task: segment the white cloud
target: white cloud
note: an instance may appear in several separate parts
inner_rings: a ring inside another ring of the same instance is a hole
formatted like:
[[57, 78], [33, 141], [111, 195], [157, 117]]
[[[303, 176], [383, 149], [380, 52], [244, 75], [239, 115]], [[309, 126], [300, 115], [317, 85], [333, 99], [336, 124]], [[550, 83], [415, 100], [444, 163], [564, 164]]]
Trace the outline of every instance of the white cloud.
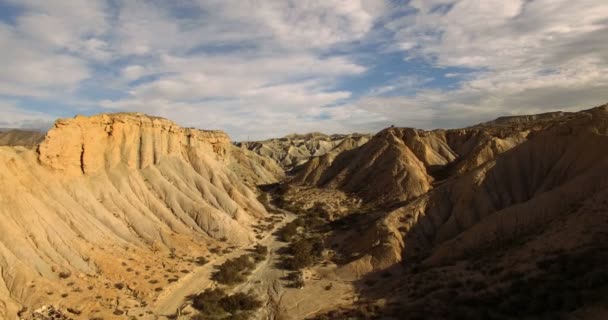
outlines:
[[124, 78], [130, 81], [136, 80], [140, 78], [147, 73], [146, 68], [142, 66], [138, 65], [131, 65], [122, 69], [121, 73]]
[[0, 52], [0, 60], [5, 62], [0, 71], [0, 94], [10, 95], [47, 96], [56, 91], [64, 92], [72, 90], [79, 82], [87, 78], [89, 73], [84, 61], [76, 57], [54, 52], [26, 38], [19, 37], [16, 30], [6, 25], [0, 24], [0, 47], [4, 48]]
[[284, 48], [297, 49], [324, 48], [340, 43], [361, 39], [370, 31], [376, 18], [385, 11], [384, 0], [355, 0], [351, 1], [329, 0], [281, 0], [259, 1], [221, 0], [199, 0], [200, 6], [212, 12], [217, 19], [214, 24], [225, 30], [234, 31], [233, 26], [243, 27], [240, 31], [248, 35], [250, 39], [269, 39]]
[[[601, 0], [459, 1], [413, 0], [407, 5], [417, 9], [416, 14], [397, 16], [406, 10], [405, 2], [391, 1], [287, 0], [197, 0], [170, 2], [145, 0], [91, 1], [52, 0], [8, 0], [26, 10], [11, 23], [0, 23], [0, 59], [6, 63], [0, 70], [0, 96], [47, 99], [71, 109], [77, 100], [87, 107], [98, 105], [102, 111], [139, 111], [168, 117], [185, 125], [225, 129], [239, 135], [266, 137], [307, 130], [337, 132], [377, 130], [389, 124], [432, 127], [465, 125], [502, 114], [540, 112], [552, 109], [590, 106], [602, 102], [608, 89], [608, 4]], [[391, 70], [382, 70], [388, 80], [385, 84], [371, 78], [367, 89], [359, 87], [375, 64], [359, 57], [366, 54], [380, 60], [387, 51], [404, 52], [403, 58], [440, 67], [471, 68], [466, 74], [450, 69], [440, 74], [458, 84], [449, 88], [429, 89], [430, 75], [398, 74]], [[361, 77], [357, 90], [341, 86], [343, 79]], [[11, 110], [17, 112], [24, 104], [12, 104]], [[378, 44], [379, 52], [369, 51]]]
[[0, 128], [18, 128], [25, 127], [38, 129], [48, 127], [49, 123], [55, 120], [55, 117], [45, 113], [36, 111], [27, 111], [13, 101], [9, 100], [0, 100]]
[[[573, 2], [564, 0], [506, 1], [497, 0], [487, 1], [460, 0], [453, 3], [449, 10], [433, 10], [444, 1], [413, 0], [409, 3], [418, 10], [418, 14], [403, 17], [386, 24], [395, 34], [395, 42], [388, 45], [394, 50], [403, 50], [408, 58], [417, 57], [439, 66], [471, 68], [478, 71], [463, 75], [461, 84], [455, 89], [420, 90], [414, 95], [388, 99], [376, 98], [359, 102], [358, 106], [366, 110], [377, 112], [399, 119], [403, 124], [430, 127], [452, 127], [470, 124], [500, 115], [541, 112], [549, 110], [582, 108], [600, 104], [608, 99], [608, 40], [608, 2], [587, 0]], [[453, 78], [459, 74], [451, 72], [444, 76]]]

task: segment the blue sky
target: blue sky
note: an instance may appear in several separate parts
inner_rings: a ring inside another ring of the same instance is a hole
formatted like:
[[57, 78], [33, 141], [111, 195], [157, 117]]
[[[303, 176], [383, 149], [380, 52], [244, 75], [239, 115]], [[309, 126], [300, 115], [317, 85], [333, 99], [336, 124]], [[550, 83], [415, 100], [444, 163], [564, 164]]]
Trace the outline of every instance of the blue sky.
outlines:
[[269, 138], [296, 132], [373, 132], [390, 125], [428, 128], [465, 126], [500, 116], [558, 110], [577, 110], [608, 102], [608, 3], [601, 0], [566, 1], [562, 0], [454, 0], [450, 1], [346, 0], [184, 0], [170, 1], [148, 0], [0, 0], [0, 61], [0, 127], [45, 127], [59, 117], [106, 112], [135, 111], [170, 118], [183, 126], [226, 130], [235, 140]]

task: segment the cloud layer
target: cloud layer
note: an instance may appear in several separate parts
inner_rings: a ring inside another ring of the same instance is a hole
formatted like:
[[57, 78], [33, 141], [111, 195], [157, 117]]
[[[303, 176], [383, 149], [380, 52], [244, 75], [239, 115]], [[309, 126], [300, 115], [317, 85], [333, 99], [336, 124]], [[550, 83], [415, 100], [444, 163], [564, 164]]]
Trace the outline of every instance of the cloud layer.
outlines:
[[0, 125], [15, 126], [81, 113], [136, 111], [167, 117], [183, 125], [226, 130], [237, 140], [279, 136], [292, 132], [318, 131], [333, 132], [374, 131], [391, 124], [430, 128], [462, 126], [500, 115], [587, 107], [608, 101], [608, 5], [601, 0], [563, 1], [559, 0], [511, 1], [445, 1], [413, 0], [408, 3], [378, 0], [328, 1], [303, 0], [297, 1], [187, 0], [170, 2], [146, 0], [88, 1], [54, 0], [11, 0], [0, 2], [0, 41], [0, 59], [6, 63], [0, 71]]

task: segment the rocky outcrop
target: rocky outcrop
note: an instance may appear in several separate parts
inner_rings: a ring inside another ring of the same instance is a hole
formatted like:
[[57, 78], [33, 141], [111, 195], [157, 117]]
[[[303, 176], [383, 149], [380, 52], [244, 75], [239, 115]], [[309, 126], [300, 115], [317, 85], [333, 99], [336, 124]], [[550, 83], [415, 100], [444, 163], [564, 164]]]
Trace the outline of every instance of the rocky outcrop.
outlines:
[[211, 156], [217, 160], [224, 161], [226, 157], [226, 150], [230, 144], [230, 139], [225, 133], [218, 131], [207, 131], [183, 128], [168, 120], [139, 114], [123, 113], [125, 114], [107, 114], [91, 117], [78, 116], [72, 119], [62, 119], [57, 121], [39, 147], [39, 159], [42, 164], [65, 174], [93, 174], [105, 169], [112, 168], [120, 164], [125, 165], [130, 169], [142, 169], [152, 165], [158, 164], [162, 157], [171, 156], [187, 161]]

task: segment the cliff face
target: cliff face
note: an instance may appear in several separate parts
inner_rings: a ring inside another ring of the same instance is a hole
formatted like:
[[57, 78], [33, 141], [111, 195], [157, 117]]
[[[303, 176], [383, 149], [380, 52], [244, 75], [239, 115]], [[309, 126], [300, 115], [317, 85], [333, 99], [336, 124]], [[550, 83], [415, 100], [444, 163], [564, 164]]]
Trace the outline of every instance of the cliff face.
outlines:
[[71, 175], [96, 173], [104, 169], [111, 168], [123, 163], [128, 169], [142, 169], [158, 163], [162, 157], [171, 156], [187, 161], [197, 158], [212, 157], [220, 161], [226, 160], [226, 153], [230, 143], [229, 137], [224, 132], [181, 128], [169, 120], [138, 114], [126, 114], [107, 114], [91, 117], [84, 117], [78, 116], [72, 119], [66, 119], [58, 120], [40, 145], [39, 151], [41, 163], [55, 170]]
[[[75, 287], [106, 283], [127, 282], [134, 267], [146, 265], [160, 273], [169, 268], [179, 270], [199, 256], [210, 255], [208, 246], [246, 245], [254, 239], [253, 225], [268, 214], [257, 200], [257, 196], [242, 180], [242, 175], [251, 177], [250, 187], [259, 182], [275, 182], [282, 172], [232, 145], [227, 135], [221, 132], [184, 129], [170, 121], [138, 114], [111, 114], [59, 120], [36, 150], [19, 147], [0, 147], [0, 273], [0, 319], [15, 314], [20, 305], [62, 304], [59, 293], [52, 295], [46, 293], [67, 290], [66, 281], [61, 281], [61, 274], [80, 275], [85, 278], [72, 277]], [[98, 290], [83, 292], [71, 301], [85, 310], [99, 309], [94, 296]], [[153, 285], [144, 281], [129, 285], [132, 292], [155, 292]], [[117, 263], [116, 258], [131, 266], [128, 270]], [[121, 298], [130, 301], [128, 295]]]

